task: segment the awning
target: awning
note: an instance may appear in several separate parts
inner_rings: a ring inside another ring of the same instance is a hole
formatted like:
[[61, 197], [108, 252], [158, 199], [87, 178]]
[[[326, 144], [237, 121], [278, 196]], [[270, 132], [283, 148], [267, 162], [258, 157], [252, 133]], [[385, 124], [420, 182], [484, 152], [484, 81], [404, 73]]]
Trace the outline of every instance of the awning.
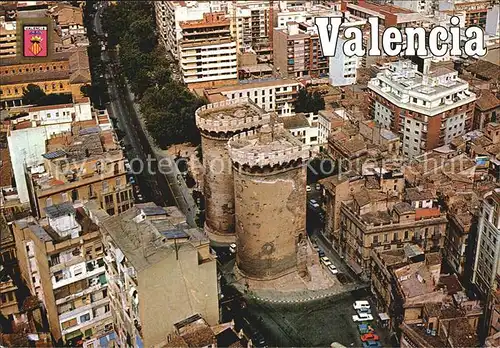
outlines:
[[379, 313], [379, 316], [380, 320], [385, 321], [391, 320], [390, 319], [390, 318], [387, 313], [383, 312], [385, 313]]

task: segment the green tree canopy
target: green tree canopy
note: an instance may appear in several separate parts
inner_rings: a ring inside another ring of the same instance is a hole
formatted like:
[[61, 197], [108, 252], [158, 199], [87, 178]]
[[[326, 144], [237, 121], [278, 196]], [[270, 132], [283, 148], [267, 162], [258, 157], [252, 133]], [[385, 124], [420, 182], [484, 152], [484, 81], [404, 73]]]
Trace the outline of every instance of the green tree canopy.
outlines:
[[23, 89], [23, 104], [30, 105], [37, 105], [39, 101], [41, 98], [46, 96], [46, 94], [42, 89], [42, 88], [37, 85], [33, 84], [28, 84], [26, 88]]
[[317, 113], [325, 108], [325, 103], [323, 98], [319, 92], [310, 92], [305, 88], [300, 89], [296, 100], [294, 104], [295, 108], [295, 112], [309, 113], [310, 112]]

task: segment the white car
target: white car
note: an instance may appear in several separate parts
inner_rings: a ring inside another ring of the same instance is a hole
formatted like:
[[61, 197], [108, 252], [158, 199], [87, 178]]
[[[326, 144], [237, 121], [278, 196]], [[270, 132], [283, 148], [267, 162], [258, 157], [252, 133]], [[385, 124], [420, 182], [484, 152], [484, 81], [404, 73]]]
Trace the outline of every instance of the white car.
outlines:
[[236, 253], [236, 245], [237, 244], [234, 243], [230, 244], [229, 249], [229, 250], [232, 254]]
[[328, 268], [333, 275], [339, 274], [338, 273], [338, 271], [336, 267], [332, 264], [331, 263], [328, 267]]
[[312, 189], [311, 188], [308, 184], [306, 187], [306, 191], [309, 192], [311, 192]]
[[329, 267], [331, 264], [332, 266], [332, 264], [328, 257], [324, 256], [322, 257], [321, 258], [321, 262], [327, 267]]
[[365, 311], [370, 309], [371, 308], [369, 302], [365, 300], [358, 300], [360, 301], [356, 301], [353, 303], [353, 307], [356, 311], [361, 310], [365, 310]]
[[354, 315], [352, 316], [352, 320], [355, 322], [360, 322], [371, 321], [373, 320], [373, 316], [371, 314], [363, 313], [359, 313], [358, 315]]

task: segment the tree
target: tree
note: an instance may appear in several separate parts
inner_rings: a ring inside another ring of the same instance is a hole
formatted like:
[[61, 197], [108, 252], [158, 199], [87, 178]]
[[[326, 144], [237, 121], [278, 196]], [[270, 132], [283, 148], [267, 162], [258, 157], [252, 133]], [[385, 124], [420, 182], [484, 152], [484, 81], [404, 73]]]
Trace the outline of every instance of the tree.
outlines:
[[23, 104], [30, 105], [38, 105], [39, 100], [44, 97], [46, 96], [46, 94], [38, 85], [32, 84], [28, 84], [26, 88], [23, 89]]
[[305, 88], [300, 89], [296, 100], [294, 104], [296, 113], [297, 112], [307, 113], [312, 112], [316, 114], [321, 110], [325, 109], [325, 103], [323, 98], [319, 92], [312, 93]]

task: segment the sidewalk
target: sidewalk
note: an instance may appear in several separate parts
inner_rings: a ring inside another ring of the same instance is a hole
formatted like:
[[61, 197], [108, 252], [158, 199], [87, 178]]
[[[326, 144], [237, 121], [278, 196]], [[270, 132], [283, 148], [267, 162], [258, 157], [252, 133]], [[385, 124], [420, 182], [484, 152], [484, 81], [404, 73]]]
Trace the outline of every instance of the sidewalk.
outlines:
[[[348, 284], [340, 287], [336, 286], [330, 289], [311, 291], [313, 290], [282, 292], [263, 290], [249, 290], [244, 296], [263, 302], [276, 303], [299, 303], [313, 301], [337, 296], [368, 287], [368, 285]], [[236, 284], [234, 284], [239, 291], [243, 291], [245, 290]]]

